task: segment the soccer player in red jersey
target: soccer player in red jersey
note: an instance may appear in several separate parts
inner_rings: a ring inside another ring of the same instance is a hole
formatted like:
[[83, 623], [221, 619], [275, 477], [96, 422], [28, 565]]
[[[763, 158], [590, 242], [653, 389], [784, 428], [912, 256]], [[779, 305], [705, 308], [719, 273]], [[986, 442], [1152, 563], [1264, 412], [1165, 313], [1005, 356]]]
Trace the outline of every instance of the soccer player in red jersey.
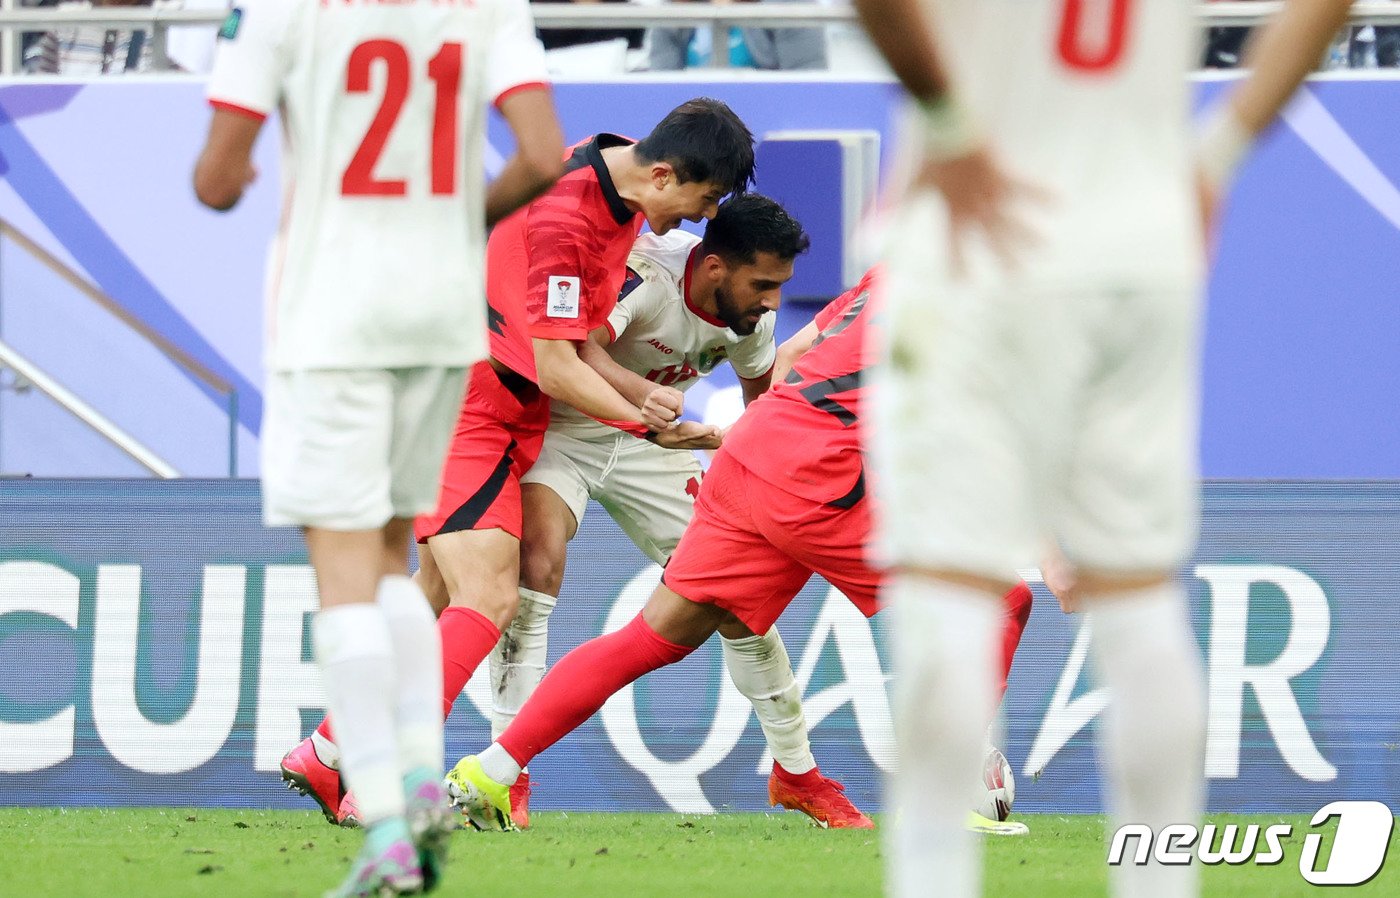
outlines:
[[[723, 196], [745, 190], [753, 175], [753, 137], [743, 122], [722, 102], [701, 97], [676, 107], [640, 142], [604, 132], [570, 149], [562, 178], [546, 193], [500, 223], [488, 238], [486, 267], [491, 357], [470, 369], [467, 391], [443, 472], [437, 510], [415, 521], [421, 567], [415, 578], [438, 609], [443, 658], [443, 717], [515, 615], [519, 600], [520, 479], [538, 457], [549, 418], [550, 398], [560, 400], [593, 417], [636, 431], [672, 448], [711, 448], [718, 444], [717, 429], [690, 422], [674, 424], [683, 406], [679, 391], [658, 385], [640, 407], [625, 398], [579, 356], [578, 345], [607, 320], [625, 278], [627, 256], [644, 222], [661, 235], [685, 221], [713, 218]], [[327, 721], [294, 749], [283, 762], [284, 778], [313, 768], [320, 775], [336, 765], [336, 750]], [[305, 780], [334, 783], [333, 776], [319, 775]], [[328, 792], [321, 799], [340, 802]]]
[[[454, 768], [447, 787], [477, 828], [511, 828], [509, 788], [527, 763], [595, 713], [611, 695], [643, 675], [684, 658], [717, 631], [732, 640], [767, 632], [814, 573], [820, 573], [869, 617], [876, 612], [881, 575], [864, 557], [872, 522], [860, 445], [862, 381], [871, 356], [865, 334], [878, 312], [878, 272], [872, 271], [853, 289], [824, 308], [810, 325], [783, 346], [785, 359], [798, 356], [785, 380], [754, 401], [729, 433], [702, 484], [692, 520], [646, 607], [624, 629], [590, 641], [566, 655], [548, 674], [497, 742], [477, 756], [468, 756]], [[1008, 605], [1029, 606], [1030, 591], [1022, 583], [1008, 594]], [[1008, 616], [1018, 635], [1024, 617]]]

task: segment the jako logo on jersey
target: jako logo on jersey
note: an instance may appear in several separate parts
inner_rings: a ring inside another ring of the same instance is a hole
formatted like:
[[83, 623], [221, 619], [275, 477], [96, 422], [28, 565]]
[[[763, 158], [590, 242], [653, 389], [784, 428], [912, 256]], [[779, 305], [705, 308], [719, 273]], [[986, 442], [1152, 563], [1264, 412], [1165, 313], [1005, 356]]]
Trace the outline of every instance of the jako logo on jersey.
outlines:
[[[1162, 865], [1189, 865], [1195, 857], [1205, 864], [1276, 866], [1286, 857], [1282, 841], [1292, 835], [1291, 824], [1269, 825], [1263, 832], [1263, 847], [1260, 843], [1261, 826], [1248, 824], [1237, 847], [1238, 827], [1232, 823], [1221, 828], [1209, 823], [1202, 830], [1191, 824], [1177, 824], [1164, 827], [1155, 836], [1147, 825], [1131, 824], [1120, 827], [1114, 834], [1106, 863], [1115, 866], [1123, 864], [1129, 838], [1138, 839], [1129, 864], [1146, 865], [1149, 855]], [[1334, 801], [1315, 812], [1309, 827], [1316, 829], [1334, 817], [1338, 818], [1335, 838], [1326, 867], [1317, 870], [1324, 834], [1314, 832], [1306, 835], [1299, 863], [1300, 876], [1312, 885], [1362, 885], [1378, 875], [1385, 861], [1394, 822], [1390, 807], [1377, 801]]]
[[575, 318], [579, 316], [579, 278], [572, 276], [551, 276], [548, 280], [547, 303], [546, 316], [557, 318]]
[[673, 354], [674, 350], [670, 347], [663, 344], [654, 338], [646, 340], [648, 344], [668, 355]]

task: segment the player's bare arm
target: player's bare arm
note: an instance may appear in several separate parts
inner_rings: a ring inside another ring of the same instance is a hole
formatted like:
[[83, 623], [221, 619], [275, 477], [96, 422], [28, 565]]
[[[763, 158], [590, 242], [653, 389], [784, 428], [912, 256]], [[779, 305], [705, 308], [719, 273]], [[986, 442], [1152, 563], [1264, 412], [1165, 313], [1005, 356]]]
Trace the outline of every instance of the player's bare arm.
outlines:
[[643, 424], [654, 430], [661, 430], [671, 425], [683, 412], [684, 394], [675, 388], [662, 386], [618, 364], [605, 349], [610, 337], [607, 328], [598, 328], [590, 334], [590, 338], [579, 345], [579, 356], [605, 379], [617, 392], [637, 406], [641, 410]]
[[241, 198], [244, 191], [256, 178], [257, 173], [251, 161], [252, 150], [263, 123], [263, 119], [252, 115], [217, 107], [213, 113], [207, 139], [196, 164], [193, 179], [196, 196], [202, 204], [219, 211], [226, 211], [234, 207]]
[[1049, 198], [1041, 188], [1006, 171], [971, 116], [962, 107], [939, 54], [931, 15], [919, 0], [856, 0], [855, 4], [869, 35], [918, 105], [919, 120], [916, 124], [922, 144], [918, 166], [909, 183], [895, 185], [896, 191], [934, 190], [944, 196], [950, 219], [951, 261], [955, 275], [966, 271], [967, 239], [979, 233], [1005, 265], [1013, 267], [1026, 246], [1035, 240], [1033, 231], [1024, 223], [1015, 206], [1025, 200], [1044, 202]]
[[564, 143], [550, 91], [543, 86], [538, 89], [522, 90], [511, 94], [501, 102], [499, 109], [515, 137], [516, 151], [507, 161], [499, 176], [489, 186], [485, 203], [487, 224], [491, 226], [544, 192], [560, 177], [564, 170], [563, 153]]
[[796, 362], [813, 346], [820, 335], [820, 330], [814, 321], [809, 323], [778, 347], [774, 367], [770, 375], [771, 382], [782, 382], [787, 376]]
[[640, 409], [619, 393], [593, 368], [579, 356], [579, 345], [571, 340], [537, 338], [532, 340], [540, 389], [550, 397], [566, 403], [586, 414], [601, 420], [643, 423]]
[[722, 429], [715, 426], [692, 421], [684, 421], [672, 427], [648, 435], [648, 439], [666, 449], [705, 450], [719, 449], [724, 435]]
[[746, 406], [767, 391], [773, 382], [773, 372], [771, 371], [757, 378], [745, 378], [740, 375], [739, 379], [744, 403]]
[[1353, 0], [1291, 0], [1277, 17], [1252, 40], [1246, 54], [1246, 66], [1252, 69], [1250, 76], [1229, 95], [1207, 122], [1200, 137], [1197, 158], [1204, 210], [1208, 223], [1212, 217], [1215, 203], [1254, 139], [1268, 127], [1308, 73], [1315, 69], [1327, 45], [1345, 23]]

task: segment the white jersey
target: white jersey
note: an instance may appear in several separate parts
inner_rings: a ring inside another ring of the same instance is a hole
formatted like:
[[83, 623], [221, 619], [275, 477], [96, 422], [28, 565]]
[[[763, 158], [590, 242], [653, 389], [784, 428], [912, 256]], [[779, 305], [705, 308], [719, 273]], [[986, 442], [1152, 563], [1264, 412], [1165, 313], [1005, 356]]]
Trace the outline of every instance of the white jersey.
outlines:
[[486, 355], [483, 245], [485, 241], [483, 144], [488, 103], [518, 87], [544, 84], [548, 76], [525, 0], [240, 0], [222, 29], [208, 91], [212, 105], [261, 117], [277, 108], [283, 121], [283, 211], [267, 274], [267, 362], [271, 370], [464, 366]]
[[[613, 339], [607, 351], [619, 365], [661, 385], [685, 391], [727, 358], [740, 378], [757, 379], [770, 371], [777, 356], [774, 337], [775, 315], [765, 313], [752, 335], [740, 336], [689, 302], [688, 262], [700, 243], [700, 238], [678, 229], [661, 236], [649, 233], [639, 236], [628, 258], [628, 276], [616, 306], [606, 322]], [[579, 439], [616, 435], [616, 429], [588, 417], [564, 403], [553, 402], [551, 426]]]
[[1043, 245], [1028, 261], [1026, 274], [1041, 281], [1113, 283], [1183, 283], [1199, 276], [1203, 264], [1190, 156], [1190, 87], [1187, 75], [1199, 43], [1193, 18], [1194, 0], [932, 0], [936, 33], [956, 90], [990, 137], [998, 155], [1014, 173], [1048, 188], [1054, 196], [1044, 211], [1034, 217]]

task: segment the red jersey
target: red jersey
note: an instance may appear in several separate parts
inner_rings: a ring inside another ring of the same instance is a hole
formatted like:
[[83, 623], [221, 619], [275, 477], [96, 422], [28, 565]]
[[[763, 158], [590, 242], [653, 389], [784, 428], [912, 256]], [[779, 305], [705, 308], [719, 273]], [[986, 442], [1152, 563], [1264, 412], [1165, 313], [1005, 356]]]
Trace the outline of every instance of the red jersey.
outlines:
[[611, 134], [600, 134], [569, 149], [565, 174], [544, 194], [496, 225], [488, 239], [486, 264], [491, 356], [532, 381], [537, 379], [531, 338], [584, 340], [591, 331], [605, 323], [615, 304], [626, 273], [626, 259], [645, 218], [630, 211], [618, 194], [601, 155], [603, 148], [630, 145], [631, 140]]
[[882, 304], [878, 268], [869, 270], [858, 285], [823, 308], [814, 319], [821, 335], [784, 380], [754, 401], [725, 438], [722, 449], [759, 477], [799, 497], [844, 508], [855, 504], [864, 494], [860, 423], [864, 394], [863, 376], [876, 360], [876, 350], [866, 333]]

